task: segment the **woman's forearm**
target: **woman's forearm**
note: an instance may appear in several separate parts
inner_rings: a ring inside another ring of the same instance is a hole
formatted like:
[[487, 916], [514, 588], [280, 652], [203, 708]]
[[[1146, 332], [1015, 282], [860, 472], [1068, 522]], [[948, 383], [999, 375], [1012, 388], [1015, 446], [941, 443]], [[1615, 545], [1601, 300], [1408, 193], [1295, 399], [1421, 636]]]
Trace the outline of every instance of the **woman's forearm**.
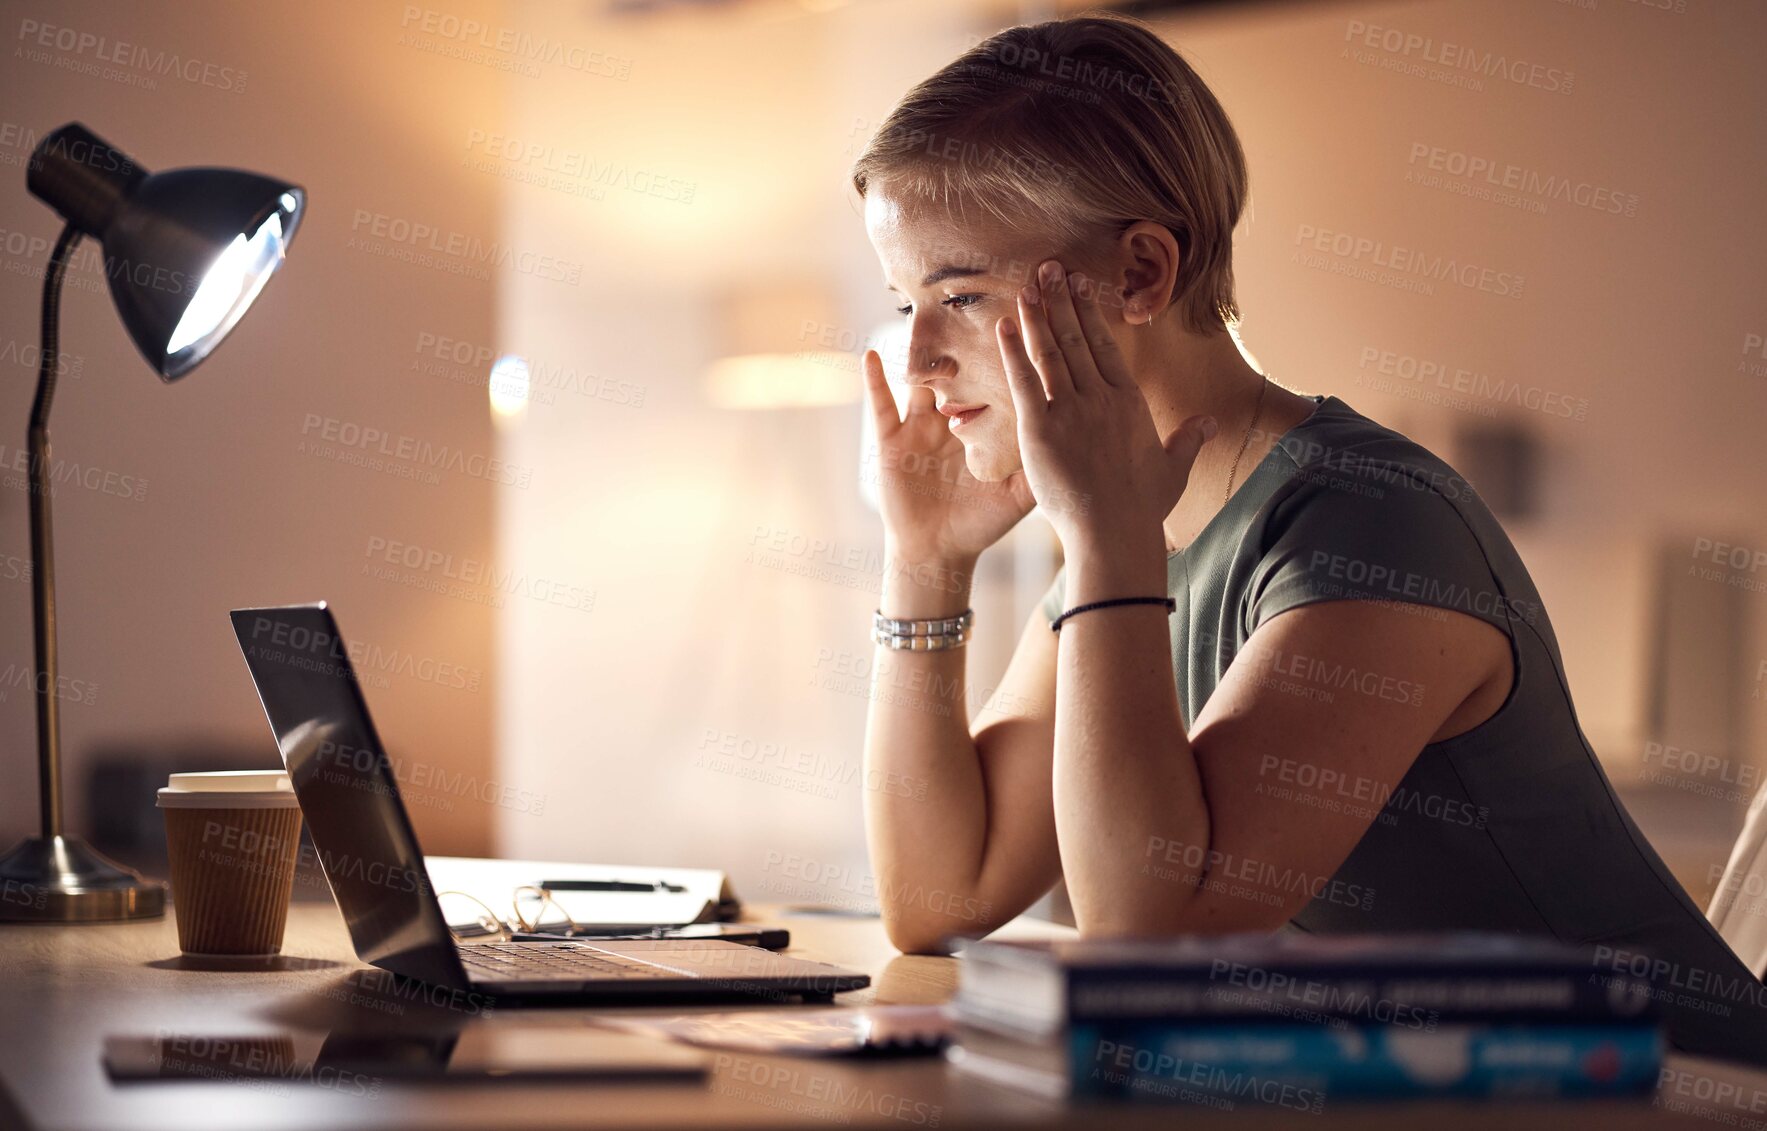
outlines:
[[[1180, 839], [1206, 859], [1211, 834], [1208, 809], [1178, 700], [1167, 612], [1159, 605], [1127, 605], [1086, 612], [1063, 623], [1059, 642], [1054, 767], [1055, 818], [1062, 865], [1079, 927], [1088, 934], [1140, 934], [1177, 925], [1182, 907], [1197, 891], [1193, 883], [1180, 889], [1143, 871], [1151, 845]], [[1126, 596], [1165, 596], [1167, 563], [1158, 530], [1131, 545], [1120, 540], [1076, 545], [1067, 559], [1065, 608]]]
[[[993, 925], [974, 896], [986, 838], [986, 794], [978, 750], [970, 732], [966, 706], [966, 648], [914, 653], [875, 645], [864, 755], [864, 810], [868, 843], [882, 915], [893, 940], [901, 949], [925, 950], [947, 934], [979, 933]], [[896, 620], [954, 617], [968, 608], [974, 562], [904, 558], [887, 549], [879, 609]]]

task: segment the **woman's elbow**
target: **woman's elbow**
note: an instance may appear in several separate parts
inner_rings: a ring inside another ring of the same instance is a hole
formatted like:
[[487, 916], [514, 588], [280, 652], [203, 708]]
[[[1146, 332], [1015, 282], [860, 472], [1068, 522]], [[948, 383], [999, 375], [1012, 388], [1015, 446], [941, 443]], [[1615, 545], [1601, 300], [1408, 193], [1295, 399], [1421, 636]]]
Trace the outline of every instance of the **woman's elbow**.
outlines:
[[886, 935], [893, 946], [905, 954], [946, 955], [966, 940], [985, 936], [994, 929], [989, 917], [932, 912], [921, 909], [885, 907], [881, 913]]
[[880, 913], [887, 937], [894, 947], [906, 954], [946, 955], [965, 940], [985, 936], [1000, 925], [995, 903], [974, 894], [974, 887], [951, 885], [932, 890], [920, 883], [881, 885]]
[[912, 955], [949, 955], [954, 936], [948, 926], [922, 917], [890, 912], [886, 910], [882, 917], [886, 934], [892, 946], [902, 953]]

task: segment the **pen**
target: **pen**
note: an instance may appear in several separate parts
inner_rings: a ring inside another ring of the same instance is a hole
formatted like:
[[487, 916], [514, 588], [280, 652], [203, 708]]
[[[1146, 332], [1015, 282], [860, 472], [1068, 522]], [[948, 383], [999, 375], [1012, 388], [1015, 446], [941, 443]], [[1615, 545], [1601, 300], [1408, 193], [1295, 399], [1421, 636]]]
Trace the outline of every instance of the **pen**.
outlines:
[[557, 892], [686, 892], [685, 887], [662, 881], [653, 884], [638, 882], [586, 880], [543, 880], [539, 885], [543, 890]]

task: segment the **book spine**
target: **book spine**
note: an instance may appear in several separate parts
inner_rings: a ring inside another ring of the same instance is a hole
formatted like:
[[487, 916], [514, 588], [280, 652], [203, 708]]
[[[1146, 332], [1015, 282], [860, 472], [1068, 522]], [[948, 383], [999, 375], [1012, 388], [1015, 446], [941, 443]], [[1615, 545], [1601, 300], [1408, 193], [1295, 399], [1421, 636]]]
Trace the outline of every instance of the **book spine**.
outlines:
[[1444, 1023], [1537, 1021], [1600, 1022], [1655, 1020], [1658, 1011], [1648, 979], [1570, 969], [1526, 970], [1485, 973], [1358, 970], [1294, 971], [1231, 968], [1213, 977], [1145, 971], [1073, 971], [1067, 986], [1066, 1017], [1072, 1023], [1134, 1018], [1151, 1020], [1226, 1019], [1232, 1018], [1387, 1024], [1427, 1032]]
[[1463, 1026], [1421, 1035], [1374, 1025], [1345, 1032], [1307, 1026], [1076, 1025], [1068, 1035], [1070, 1085], [1075, 1095], [1228, 1106], [1255, 1105], [1318, 1113], [1332, 1099], [1423, 1096], [1539, 1098], [1613, 1096], [1643, 1092], [1655, 1085], [1662, 1065], [1664, 1043], [1656, 1027], [1644, 1025]]

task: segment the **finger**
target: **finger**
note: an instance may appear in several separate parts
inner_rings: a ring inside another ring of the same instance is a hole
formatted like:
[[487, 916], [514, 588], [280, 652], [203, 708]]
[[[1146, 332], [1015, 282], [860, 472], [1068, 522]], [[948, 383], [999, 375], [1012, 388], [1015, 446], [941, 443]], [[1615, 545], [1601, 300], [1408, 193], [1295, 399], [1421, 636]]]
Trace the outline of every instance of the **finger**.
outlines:
[[904, 419], [907, 420], [920, 416], [937, 415], [936, 396], [930, 386], [922, 385], [910, 385]]
[[1104, 383], [1119, 387], [1133, 386], [1133, 381], [1121, 350], [1099, 303], [1100, 282], [1084, 276], [1070, 276], [1070, 290], [1074, 293], [1079, 323], [1084, 333], [1100, 378]]
[[1034, 281], [1021, 289], [1018, 302], [1018, 323], [1026, 352], [1047, 389], [1049, 401], [1055, 401], [1075, 390], [1064, 357], [1047, 320], [1039, 284]]
[[1006, 373], [1008, 387], [1020, 422], [1033, 421], [1047, 410], [1050, 404], [1043, 382], [1026, 351], [1020, 333], [1011, 318], [1001, 318], [996, 327], [996, 334]]
[[1081, 327], [1068, 275], [1056, 260], [1048, 260], [1040, 268], [1041, 295], [1048, 322], [1075, 389], [1081, 391], [1097, 387], [1101, 382], [1085, 335]]
[[1162, 445], [1174, 473], [1181, 474], [1187, 478], [1202, 446], [1208, 442], [1217, 434], [1218, 425], [1212, 416], [1196, 415], [1188, 418], [1164, 440]]
[[873, 348], [864, 350], [862, 364], [865, 379], [866, 397], [872, 411], [879, 436], [887, 436], [901, 420], [895, 398], [888, 385], [881, 358]]

